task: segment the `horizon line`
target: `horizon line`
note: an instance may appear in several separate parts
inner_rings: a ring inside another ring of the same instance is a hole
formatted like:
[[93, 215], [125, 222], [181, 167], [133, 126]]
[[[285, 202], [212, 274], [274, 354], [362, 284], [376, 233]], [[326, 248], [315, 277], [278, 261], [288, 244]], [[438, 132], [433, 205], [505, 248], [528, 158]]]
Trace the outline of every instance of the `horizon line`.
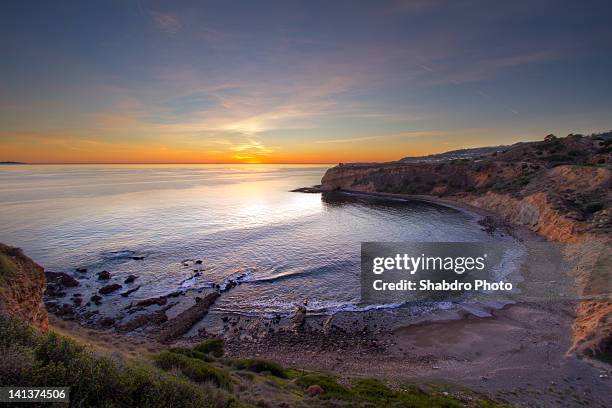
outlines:
[[220, 164], [243, 165], [258, 165], [267, 164], [276, 165], [280, 164], [297, 165], [316, 165], [323, 164], [327, 165], [332, 164], [338, 164], [334, 162], [277, 162], [255, 163], [231, 162], [31, 162], [9, 161], [0, 161], [0, 164], [8, 165], [12, 164], [19, 165], [116, 165], [120, 164], [131, 165], [158, 164]]

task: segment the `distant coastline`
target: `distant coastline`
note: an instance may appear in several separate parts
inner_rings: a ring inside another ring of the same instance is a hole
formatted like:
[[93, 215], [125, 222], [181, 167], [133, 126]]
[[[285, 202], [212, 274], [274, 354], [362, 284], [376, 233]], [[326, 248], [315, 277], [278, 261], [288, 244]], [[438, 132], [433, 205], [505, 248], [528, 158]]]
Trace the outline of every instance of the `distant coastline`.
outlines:
[[23, 165], [28, 164], [23, 162], [10, 161], [0, 161], [0, 165]]

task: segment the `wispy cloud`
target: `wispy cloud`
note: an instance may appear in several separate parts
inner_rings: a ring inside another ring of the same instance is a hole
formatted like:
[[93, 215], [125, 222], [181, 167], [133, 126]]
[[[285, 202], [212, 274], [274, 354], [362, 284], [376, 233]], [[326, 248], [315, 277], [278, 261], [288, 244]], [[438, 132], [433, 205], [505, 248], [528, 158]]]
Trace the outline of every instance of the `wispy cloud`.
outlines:
[[182, 23], [178, 16], [173, 14], [169, 13], [156, 12], [152, 11], [151, 14], [152, 19], [156, 26], [165, 32], [171, 34], [175, 34], [179, 32], [183, 27]]
[[351, 138], [335, 139], [329, 139], [319, 140], [315, 142], [319, 144], [342, 143], [352, 143], [371, 140], [382, 139], [405, 138], [427, 137], [434, 136], [440, 136], [449, 133], [446, 131], [406, 131], [390, 134], [385, 134], [369, 136]]

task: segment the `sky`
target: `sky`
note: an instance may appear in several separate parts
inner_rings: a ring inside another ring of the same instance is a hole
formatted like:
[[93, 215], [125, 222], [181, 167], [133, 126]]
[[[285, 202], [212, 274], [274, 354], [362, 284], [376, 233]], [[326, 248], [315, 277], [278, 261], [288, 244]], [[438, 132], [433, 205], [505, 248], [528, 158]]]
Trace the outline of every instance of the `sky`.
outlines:
[[148, 0], [24, 1], [2, 2], [0, 16], [0, 160], [45, 163], [322, 163], [384, 161], [456, 149], [542, 139], [546, 134], [591, 133], [612, 129], [612, 1], [525, 1], [499, 2], [472, 0], [309, 1], [152, 1]]

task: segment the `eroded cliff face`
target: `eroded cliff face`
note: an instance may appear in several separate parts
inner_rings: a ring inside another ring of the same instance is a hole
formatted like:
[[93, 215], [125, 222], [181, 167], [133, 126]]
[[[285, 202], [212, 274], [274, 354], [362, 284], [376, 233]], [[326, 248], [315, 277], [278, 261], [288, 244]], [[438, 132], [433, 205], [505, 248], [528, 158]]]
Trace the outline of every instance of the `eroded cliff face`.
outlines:
[[46, 281], [43, 268], [26, 256], [19, 249], [0, 244], [0, 313], [8, 315], [12, 317], [26, 322], [32, 326], [46, 332], [48, 328], [48, 322], [47, 311], [43, 302], [43, 294], [46, 285]]
[[[328, 170], [322, 180], [322, 191], [343, 190], [380, 193], [431, 195], [461, 202], [496, 213], [510, 223], [525, 226], [548, 239], [570, 244], [568, 256], [574, 260], [573, 276], [577, 293], [585, 299], [577, 305], [572, 351], [602, 357], [612, 355], [612, 303], [610, 299], [612, 276], [611, 244], [612, 240], [612, 172], [610, 168], [610, 144], [591, 138], [570, 137], [565, 139], [521, 144], [509, 151], [467, 160], [455, 160], [432, 162], [341, 165]], [[559, 157], [571, 162], [561, 165]]]

